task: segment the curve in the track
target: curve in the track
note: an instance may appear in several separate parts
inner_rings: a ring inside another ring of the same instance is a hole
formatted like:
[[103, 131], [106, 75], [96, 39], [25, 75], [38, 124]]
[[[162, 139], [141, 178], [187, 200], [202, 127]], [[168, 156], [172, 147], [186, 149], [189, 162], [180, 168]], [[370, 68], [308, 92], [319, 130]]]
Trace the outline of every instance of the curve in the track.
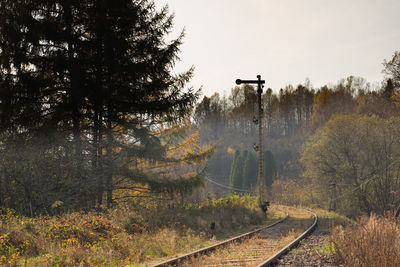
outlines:
[[241, 235], [232, 238], [221, 242], [211, 246], [204, 248], [198, 250], [178, 257], [173, 258], [157, 264], [151, 266], [154, 267], [174, 266], [176, 265], [180, 262], [188, 259], [193, 257], [197, 257], [208, 253], [233, 242], [242, 240], [250, 237], [263, 230], [271, 227], [286, 220], [288, 218], [288, 214], [285, 214], [287, 215], [283, 218], [274, 222], [274, 223]]

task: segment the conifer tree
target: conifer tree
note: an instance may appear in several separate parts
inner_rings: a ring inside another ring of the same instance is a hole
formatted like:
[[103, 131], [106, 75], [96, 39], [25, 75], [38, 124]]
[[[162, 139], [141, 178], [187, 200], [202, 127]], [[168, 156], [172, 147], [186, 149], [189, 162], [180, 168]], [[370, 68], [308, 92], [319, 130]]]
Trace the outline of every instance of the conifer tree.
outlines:
[[[103, 185], [106, 190], [108, 204], [112, 203], [112, 176], [125, 175], [127, 170], [125, 167], [122, 172], [113, 164], [118, 156], [113, 153], [114, 146], [125, 150], [130, 156], [137, 156], [140, 151], [147, 151], [140, 156], [145, 158], [159, 160], [165, 155], [158, 139], [149, 131], [153, 125], [161, 121], [179, 122], [192, 108], [198, 93], [190, 89], [186, 93], [182, 90], [192, 75], [192, 69], [186, 72], [176, 76], [172, 74], [172, 67], [178, 58], [177, 54], [183, 38], [183, 32], [177, 39], [167, 43], [164, 39], [172, 26], [172, 17], [168, 15], [168, 10], [165, 8], [157, 12], [152, 1], [94, 1], [93, 16], [94, 20], [88, 27], [94, 32], [93, 39], [96, 49], [91, 53], [95, 55], [94, 67], [96, 71], [96, 90], [101, 91], [93, 94], [93, 100], [96, 130], [93, 134], [99, 140], [104, 132], [104, 139], [98, 142], [98, 147], [103, 147], [106, 152], [100, 165], [104, 167], [103, 181], [99, 181], [98, 198], [101, 202]], [[122, 126], [125, 135], [130, 135], [130, 144], [122, 144], [116, 136], [114, 130], [118, 126]]]
[[[0, 100], [1, 132], [4, 144], [19, 134], [26, 141], [35, 142], [39, 138], [47, 139], [48, 133], [55, 133], [58, 141], [43, 154], [54, 158], [56, 150], [62, 158], [58, 177], [54, 180], [61, 200], [68, 202], [74, 199], [79, 207], [101, 204], [105, 194], [109, 206], [112, 202], [116, 177], [128, 177], [134, 182], [140, 181], [142, 176], [130, 166], [132, 159], [142, 159], [158, 161], [166, 160], [166, 149], [153, 130], [162, 123], [177, 124], [191, 111], [199, 93], [191, 88], [184, 90], [193, 73], [193, 69], [177, 75], [172, 73], [183, 38], [183, 33], [176, 39], [168, 42], [164, 39], [173, 27], [172, 16], [168, 14], [167, 8], [157, 11], [152, 1], [70, 0], [66, 1], [22, 0], [4, 0], [0, 5]], [[52, 204], [46, 199], [44, 206]]]
[[[52, 148], [43, 143], [48, 150], [40, 150], [43, 154], [36, 156], [40, 157], [58, 159], [51, 151], [57, 151], [64, 156], [63, 170], [59, 172], [60, 176], [55, 180], [56, 188], [63, 187], [64, 194], [60, 198], [65, 201], [75, 200], [77, 207], [87, 195], [90, 184], [85, 178], [87, 171], [84, 170], [84, 164], [88, 159], [83, 152], [88, 149], [88, 142], [85, 148], [82, 143], [83, 133], [83, 123], [87, 121], [86, 110], [84, 100], [86, 89], [83, 67], [87, 61], [82, 52], [84, 42], [81, 38], [84, 35], [77, 30], [82, 24], [79, 20], [83, 17], [84, 7], [83, 2], [77, 1], [19, 1], [15, 1], [3, 1], [0, 7], [0, 46], [1, 56], [0, 71], [2, 75], [2, 84], [0, 96], [2, 118], [1, 131], [4, 143], [3, 148], [12, 147], [16, 145], [33, 146], [38, 142], [52, 144]], [[30, 161], [28, 154], [24, 154], [23, 161]], [[50, 137], [56, 132], [57, 139], [50, 141]], [[19, 144], [13, 141], [20, 139]]]
[[264, 162], [264, 176], [265, 186], [266, 184], [267, 188], [270, 188], [273, 182], [273, 180], [276, 176], [277, 172], [277, 169], [274, 157], [271, 151], [265, 151], [263, 156]]
[[257, 186], [257, 182], [258, 168], [257, 160], [254, 154], [253, 153], [248, 151], [246, 158], [244, 161], [243, 167], [242, 188], [248, 190]]
[[230, 186], [237, 189], [240, 189], [242, 185], [243, 167], [243, 153], [236, 149], [233, 162], [231, 169], [230, 180]]

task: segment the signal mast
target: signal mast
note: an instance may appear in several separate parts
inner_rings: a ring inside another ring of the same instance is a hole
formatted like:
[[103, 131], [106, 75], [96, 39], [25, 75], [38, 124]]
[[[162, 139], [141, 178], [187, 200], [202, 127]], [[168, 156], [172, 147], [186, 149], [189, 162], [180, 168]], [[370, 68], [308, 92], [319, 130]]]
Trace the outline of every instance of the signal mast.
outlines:
[[258, 138], [259, 140], [258, 145], [254, 144], [253, 147], [255, 151], [259, 154], [258, 170], [259, 176], [259, 194], [261, 202], [261, 207], [266, 210], [266, 204], [267, 206], [266, 197], [266, 188], [264, 183], [263, 174], [263, 164], [262, 155], [263, 151], [262, 128], [262, 109], [261, 100], [263, 84], [265, 84], [265, 80], [261, 80], [261, 76], [257, 74], [257, 80], [245, 80], [237, 79], [236, 82], [237, 85], [244, 84], [257, 84], [258, 104], [258, 119], [255, 117], [253, 117], [253, 121], [255, 125], [258, 125]]

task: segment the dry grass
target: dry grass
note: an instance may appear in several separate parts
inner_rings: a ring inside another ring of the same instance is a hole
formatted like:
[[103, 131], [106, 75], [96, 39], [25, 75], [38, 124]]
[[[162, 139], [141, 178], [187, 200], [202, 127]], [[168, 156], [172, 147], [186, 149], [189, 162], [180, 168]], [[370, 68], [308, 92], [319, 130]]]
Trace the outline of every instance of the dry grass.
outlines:
[[357, 223], [343, 215], [334, 212], [321, 209], [318, 209], [314, 208], [310, 210], [313, 210], [318, 216], [318, 227], [320, 231], [324, 234], [329, 235], [332, 229], [338, 226], [342, 226], [344, 227], [348, 225], [354, 225]]
[[341, 227], [337, 227], [331, 234], [331, 239], [334, 244], [334, 253], [339, 261], [343, 263], [347, 266], [366, 266], [370, 267], [379, 266], [400, 266], [400, 222], [392, 217], [387, 217], [385, 218], [372, 216], [372, 217], [362, 219], [358, 225], [345, 228]]
[[[31, 218], [19, 217], [9, 211], [0, 211], [0, 265], [33, 266], [138, 266], [157, 262], [213, 244], [222, 240], [254, 229], [283, 217], [287, 209], [290, 213], [291, 227], [280, 226], [281, 232], [270, 232], [270, 236], [275, 235], [267, 246], [266, 250], [270, 250], [271, 255], [280, 247], [287, 243], [299, 233], [297, 229], [306, 229], [310, 224], [309, 214], [282, 206], [273, 205], [269, 208], [267, 219], [259, 210], [255, 201], [246, 197], [233, 196], [225, 199], [213, 200], [198, 206], [173, 207], [149, 204], [143, 205], [138, 204], [101, 212], [73, 213], [55, 217]], [[234, 251], [231, 255], [238, 255], [242, 259], [251, 257], [256, 258], [260, 254], [258, 242], [265, 242], [266, 235], [260, 235], [252, 240], [243, 242], [243, 248], [239, 251], [249, 250], [250, 255], [240, 255]], [[211, 231], [209, 227], [213, 220], [216, 224], [216, 229]], [[334, 217], [329, 224], [335, 221], [342, 225], [341, 219]], [[226, 258], [223, 253], [222, 251], [221, 257]], [[332, 216], [329, 212], [326, 217]]]
[[[168, 258], [216, 243], [218, 239], [236, 235], [239, 232], [245, 232], [255, 228], [265, 221], [265, 214], [260, 213], [255, 200], [245, 197], [233, 196], [228, 198], [210, 201], [199, 206], [172, 207], [155, 204], [121, 206], [115, 209], [98, 212], [81, 213], [77, 212], [53, 217], [29, 218], [17, 216], [9, 210], [0, 210], [0, 265], [19, 266], [121, 266], [146, 264], [155, 260]], [[215, 221], [217, 229], [210, 231], [210, 221]], [[278, 213], [271, 211], [272, 217], [279, 217]]]

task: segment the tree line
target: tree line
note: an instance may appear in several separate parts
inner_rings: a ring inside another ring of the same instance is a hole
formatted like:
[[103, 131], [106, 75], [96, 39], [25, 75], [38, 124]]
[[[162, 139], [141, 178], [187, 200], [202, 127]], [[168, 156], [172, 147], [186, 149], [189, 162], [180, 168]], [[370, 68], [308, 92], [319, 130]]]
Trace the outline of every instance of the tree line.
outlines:
[[[314, 135], [325, 136], [322, 132], [327, 122], [339, 115], [354, 115], [354, 127], [364, 117], [376, 121], [375, 127], [376, 134], [386, 135], [386, 131], [378, 129], [388, 127], [383, 121], [390, 120], [399, 116], [400, 90], [400, 52], [395, 52], [390, 59], [383, 62], [383, 71], [386, 79], [379, 85], [372, 85], [362, 78], [352, 76], [342, 79], [335, 84], [325, 85], [315, 89], [309, 80], [296, 86], [289, 85], [275, 93], [270, 89], [265, 90], [262, 96], [263, 102], [263, 122], [264, 142], [266, 149], [271, 151], [275, 157], [278, 173], [276, 177], [282, 181], [293, 180], [310, 185], [311, 181], [305, 182], [300, 178], [306, 176], [311, 180], [313, 185], [323, 185], [326, 187], [313, 190], [305, 189], [305, 195], [309, 193], [315, 195], [310, 196], [308, 204], [319, 203], [327, 208], [333, 206], [334, 192], [338, 196], [341, 192], [350, 191], [350, 187], [334, 188], [332, 184], [340, 184], [339, 180], [346, 179], [342, 177], [337, 181], [327, 183], [329, 175], [321, 176], [323, 167], [320, 162], [324, 150], [320, 149], [318, 155], [312, 150], [316, 148], [316, 143], [322, 142]], [[230, 171], [235, 165], [236, 151], [250, 149], [257, 141], [257, 128], [252, 121], [257, 115], [257, 94], [255, 88], [249, 84], [233, 88], [228, 96], [216, 93], [210, 97], [204, 97], [195, 108], [194, 119], [195, 125], [200, 129], [201, 143], [219, 142], [217, 150], [209, 162], [209, 168], [210, 176], [217, 181], [229, 184], [231, 175]], [[370, 194], [370, 190], [384, 190], [368, 188], [364, 193], [368, 192], [368, 201], [358, 201], [356, 206], [358, 211], [368, 212], [396, 206], [397, 189], [389, 187], [382, 193]], [[377, 149], [375, 156], [381, 148], [379, 141], [373, 141], [369, 136], [363, 148]], [[388, 180], [392, 186], [397, 185], [396, 176], [391, 168]], [[355, 138], [361, 138], [362, 132], [356, 129], [347, 131]], [[380, 169], [380, 163], [371, 164], [367, 170]], [[387, 154], [381, 159], [383, 163], [388, 158], [397, 157], [391, 154]], [[315, 162], [305, 160], [312, 151]], [[323, 196], [330, 196], [325, 202], [318, 195]], [[329, 163], [333, 154], [324, 158]], [[347, 174], [357, 180], [360, 174], [357, 170], [357, 177]], [[379, 161], [379, 156], [368, 160]], [[334, 170], [338, 171], [341, 165], [339, 163]], [[342, 134], [339, 126], [336, 134]], [[392, 142], [389, 146], [392, 150], [395, 146]], [[216, 186], [213, 190], [222, 193]], [[383, 195], [392, 200], [384, 200]], [[331, 146], [340, 146], [333, 142]], [[360, 184], [354, 184], [353, 190]], [[356, 145], [351, 149], [359, 149]], [[346, 202], [341, 202], [344, 208]]]

